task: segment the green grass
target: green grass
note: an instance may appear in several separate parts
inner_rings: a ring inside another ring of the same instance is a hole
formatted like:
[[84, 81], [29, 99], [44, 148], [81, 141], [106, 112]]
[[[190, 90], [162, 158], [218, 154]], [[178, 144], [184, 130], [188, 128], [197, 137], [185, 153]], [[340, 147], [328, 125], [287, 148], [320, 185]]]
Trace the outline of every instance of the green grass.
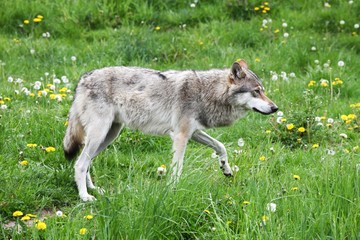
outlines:
[[[193, 7], [187, 1], [67, 1], [29, 1], [16, 0], [1, 2], [0, 7], [0, 132], [0, 220], [1, 224], [0, 239], [267, 239], [360, 239], [360, 173], [359, 146], [360, 90], [358, 86], [360, 59], [359, 30], [353, 24], [360, 24], [360, 4], [356, 1], [329, 1], [331, 7], [325, 7], [322, 1], [269, 1], [270, 11], [265, 14], [253, 9], [261, 5], [262, 1], [200, 1]], [[76, 83], [82, 73], [101, 67], [115, 65], [140, 66], [158, 69], [204, 69], [229, 67], [238, 58], [245, 59], [252, 70], [262, 78], [269, 97], [277, 103], [287, 120], [279, 124], [277, 115], [265, 116], [252, 113], [229, 128], [209, 130], [208, 133], [223, 142], [227, 148], [231, 166], [237, 165], [240, 169], [233, 178], [225, 178], [219, 169], [217, 159], [211, 158], [212, 150], [191, 142], [187, 149], [183, 176], [175, 189], [167, 185], [168, 177], [158, 178], [156, 170], [163, 163], [169, 168], [171, 157], [171, 142], [169, 138], [152, 136], [127, 130], [94, 161], [92, 172], [95, 182], [106, 190], [105, 196], [96, 195], [98, 202], [84, 203], [79, 200], [73, 177], [73, 163], [65, 160], [62, 151], [62, 140], [66, 126], [64, 126]], [[13, 216], [14, 211], [34, 214], [47, 225], [46, 230], [38, 230], [36, 226]], [[55, 84], [56, 89], [41, 97], [33, 86], [36, 81], [43, 82], [40, 91], [65, 75], [70, 82]], [[280, 77], [282, 71], [296, 75], [285, 80]], [[275, 213], [266, 208], [270, 202], [278, 206]], [[40, 14], [44, 18], [38, 24], [32, 21]], [[244, 147], [236, 146], [239, 138], [244, 138]], [[66, 94], [58, 102], [53, 94]], [[342, 79], [342, 84], [330, 85], [337, 78]], [[278, 73], [278, 80], [273, 81], [271, 71]], [[263, 19], [271, 18], [271, 22], [262, 27]], [[67, 217], [59, 217], [54, 213], [61, 210]], [[329, 80], [328, 86], [321, 86], [321, 79]], [[47, 152], [46, 147], [55, 147], [55, 152]], [[81, 227], [88, 229], [85, 235], [80, 234]], [[293, 130], [287, 130], [287, 124], [294, 124]], [[24, 87], [35, 96], [24, 94]], [[345, 66], [339, 68], [338, 61], [344, 61]], [[87, 215], [93, 215], [93, 220], [83, 219]], [[46, 32], [50, 33], [49, 39], [41, 36]], [[71, 91], [64, 93], [59, 90], [64, 87]], [[303, 134], [297, 130], [301, 127], [306, 128]], [[19, 164], [25, 160], [29, 162], [27, 166]], [[31, 143], [38, 144], [33, 148], [27, 147]], [[316, 81], [314, 86], [308, 85], [311, 80]], [[319, 123], [316, 117], [324, 117]]]

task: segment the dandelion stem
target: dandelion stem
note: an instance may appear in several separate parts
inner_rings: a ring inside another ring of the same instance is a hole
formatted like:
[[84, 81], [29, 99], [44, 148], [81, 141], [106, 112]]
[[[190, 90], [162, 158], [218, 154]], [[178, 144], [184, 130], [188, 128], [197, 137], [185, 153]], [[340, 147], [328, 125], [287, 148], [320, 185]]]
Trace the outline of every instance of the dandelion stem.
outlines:
[[333, 100], [333, 86], [332, 81], [333, 83], [332, 79], [331, 68], [329, 68], [329, 72], [330, 80], [329, 85], [330, 83], [330, 102], [334, 101]]

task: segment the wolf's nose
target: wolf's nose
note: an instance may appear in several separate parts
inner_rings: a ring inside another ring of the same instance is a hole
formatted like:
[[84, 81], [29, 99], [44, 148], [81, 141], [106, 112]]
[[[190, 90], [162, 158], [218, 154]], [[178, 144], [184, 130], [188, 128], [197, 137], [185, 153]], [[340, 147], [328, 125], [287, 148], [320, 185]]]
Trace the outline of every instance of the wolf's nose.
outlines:
[[273, 113], [277, 111], [278, 109], [279, 108], [275, 105], [271, 106], [271, 109]]

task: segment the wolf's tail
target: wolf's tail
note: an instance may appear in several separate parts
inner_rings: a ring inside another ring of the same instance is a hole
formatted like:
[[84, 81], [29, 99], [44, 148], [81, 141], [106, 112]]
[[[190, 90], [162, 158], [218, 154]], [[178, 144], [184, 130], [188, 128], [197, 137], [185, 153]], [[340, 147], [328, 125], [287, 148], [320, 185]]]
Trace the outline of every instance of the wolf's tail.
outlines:
[[73, 116], [77, 114], [72, 114], [72, 111], [70, 111], [70, 115], [69, 117], [68, 124], [63, 142], [64, 156], [69, 160], [73, 159], [79, 151], [84, 139], [84, 128], [78, 116]]

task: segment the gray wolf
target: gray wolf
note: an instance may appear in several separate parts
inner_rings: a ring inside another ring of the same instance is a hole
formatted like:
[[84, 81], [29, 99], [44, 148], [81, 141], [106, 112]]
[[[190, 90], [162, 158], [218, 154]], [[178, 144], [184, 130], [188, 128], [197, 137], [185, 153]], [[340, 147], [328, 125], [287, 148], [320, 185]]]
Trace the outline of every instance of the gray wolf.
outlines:
[[184, 154], [187, 144], [190, 139], [213, 148], [219, 157], [219, 163], [224, 175], [232, 177], [232, 171], [229, 165], [226, 150], [224, 145], [204, 132], [204, 129], [227, 126], [245, 115], [249, 109], [264, 114], [270, 114], [276, 112], [278, 108], [264, 93], [264, 89], [258, 76], [249, 69], [245, 61], [241, 60], [233, 63], [230, 69], [213, 69], [205, 71], [197, 71], [193, 70], [179, 71], [170, 70], [162, 72], [150, 69], [135, 67], [109, 67], [95, 70], [83, 75], [77, 84], [74, 100], [70, 109], [67, 128], [63, 143], [65, 156], [69, 159], [73, 158], [83, 145], [82, 150], [75, 164], [75, 179], [81, 200], [90, 201], [96, 199], [88, 193], [87, 188], [96, 189], [101, 193], [102, 189], [95, 186], [91, 179], [89, 169], [92, 159], [110, 144], [119, 134], [123, 127], [140, 130], [145, 133], [170, 135], [173, 142], [173, 157], [171, 165], [172, 172], [171, 177], [174, 182], [178, 180], [182, 172]]

